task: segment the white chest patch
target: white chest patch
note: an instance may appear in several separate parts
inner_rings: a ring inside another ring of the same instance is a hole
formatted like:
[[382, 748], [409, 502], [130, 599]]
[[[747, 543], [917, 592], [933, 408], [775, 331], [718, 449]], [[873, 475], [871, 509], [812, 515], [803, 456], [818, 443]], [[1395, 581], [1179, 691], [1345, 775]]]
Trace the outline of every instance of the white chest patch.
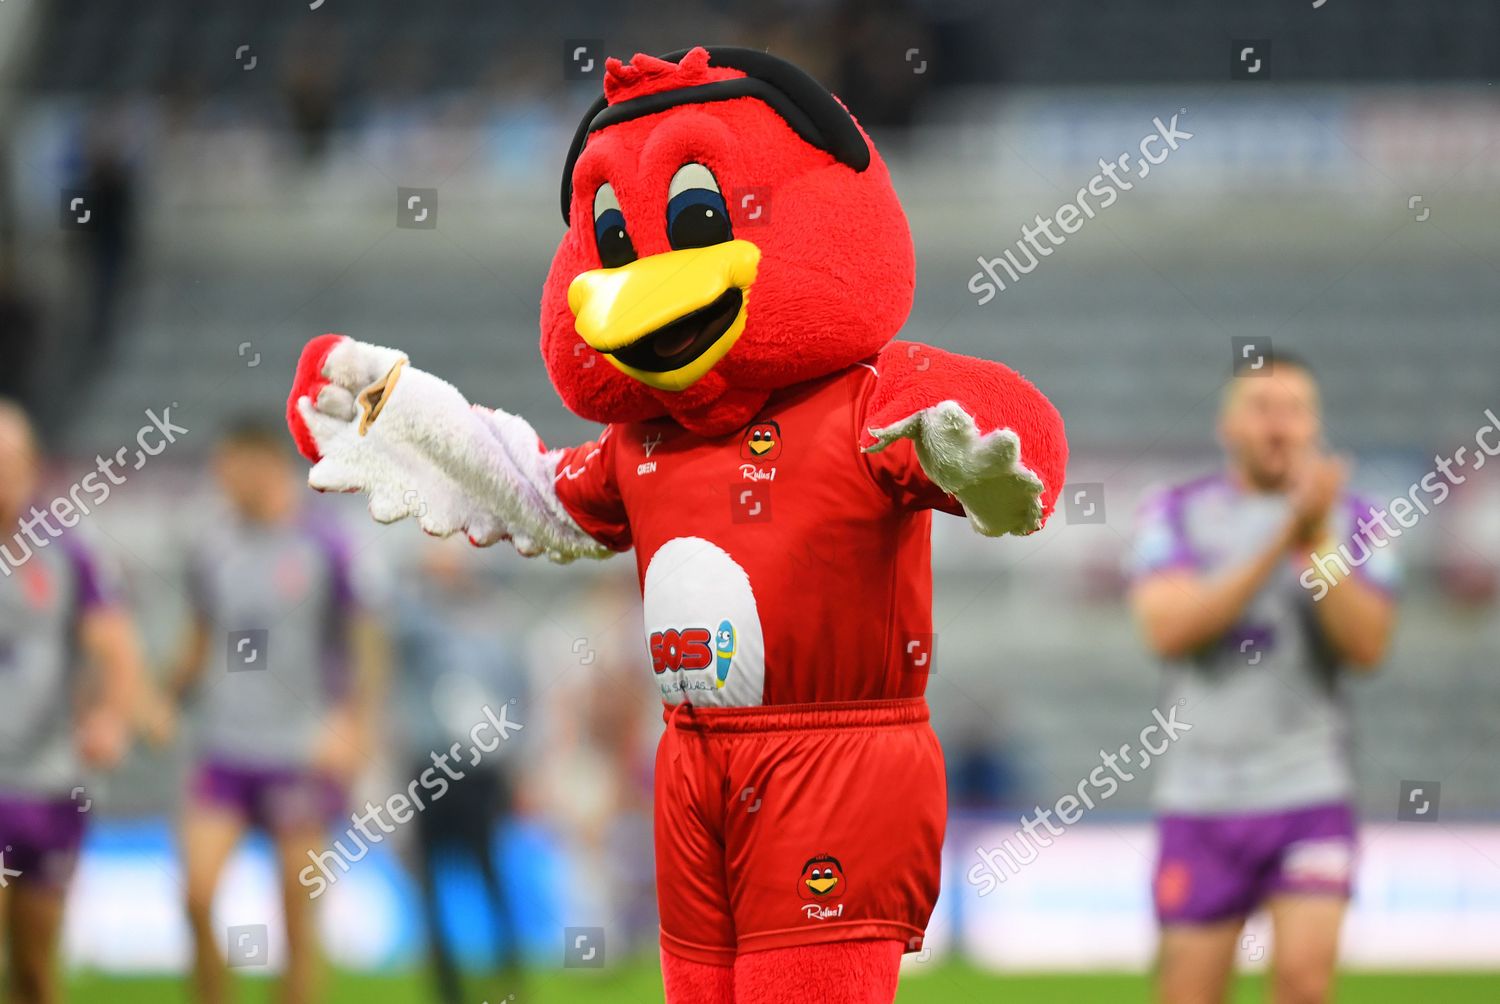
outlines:
[[701, 706], [753, 706], [762, 704], [764, 684], [764, 636], [754, 595], [745, 570], [720, 547], [700, 537], [670, 539], [654, 553], [648, 565], [643, 590], [644, 627], [653, 669], [664, 701], [670, 704], [689, 703]]

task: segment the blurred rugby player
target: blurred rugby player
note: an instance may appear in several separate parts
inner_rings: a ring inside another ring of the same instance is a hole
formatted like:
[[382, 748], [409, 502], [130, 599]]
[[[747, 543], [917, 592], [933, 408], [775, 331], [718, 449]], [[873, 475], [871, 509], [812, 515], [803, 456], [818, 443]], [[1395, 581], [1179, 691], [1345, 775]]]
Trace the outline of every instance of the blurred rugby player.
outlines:
[[197, 711], [197, 764], [181, 822], [187, 905], [195, 944], [194, 983], [199, 1001], [221, 1004], [228, 999], [223, 930], [213, 924], [213, 899], [225, 863], [249, 827], [263, 829], [275, 843], [285, 919], [287, 954], [281, 998], [287, 1004], [307, 1004], [316, 997], [320, 966], [311, 896], [297, 878], [310, 853], [322, 849], [329, 824], [343, 812], [346, 787], [372, 754], [384, 654], [380, 633], [360, 610], [346, 545], [333, 528], [312, 518], [299, 506], [304, 488], [289, 458], [283, 429], [253, 421], [235, 424], [219, 441], [214, 470], [232, 515], [195, 549], [188, 572], [195, 614], [172, 675], [171, 691], [179, 703], [191, 695]]
[[[66, 891], [75, 865], [91, 798], [82, 783], [84, 771], [114, 768], [127, 751], [142, 692], [143, 675], [135, 628], [76, 532], [44, 537], [37, 531], [32, 508], [38, 481], [39, 455], [30, 420], [17, 406], [0, 400], [0, 667], [0, 868], [0, 928], [5, 936], [6, 1000], [18, 1004], [50, 1004], [61, 999], [57, 967], [58, 943]], [[81, 676], [82, 667], [98, 672]]]
[[[1223, 396], [1218, 431], [1228, 461], [1225, 471], [1161, 491], [1143, 506], [1133, 557], [1133, 607], [1149, 646], [1165, 662], [1165, 702], [1178, 702], [1193, 731], [1161, 764], [1155, 796], [1160, 843], [1153, 898], [1161, 930], [1158, 989], [1164, 1004], [1200, 1004], [1225, 1000], [1243, 922], [1256, 909], [1267, 907], [1273, 926], [1272, 988], [1277, 1004], [1309, 1004], [1330, 998], [1342, 919], [1350, 892], [1356, 844], [1348, 712], [1340, 687], [1341, 670], [1367, 671], [1383, 659], [1394, 618], [1395, 567], [1387, 541], [1376, 536], [1371, 508], [1346, 492], [1347, 465], [1325, 452], [1318, 387], [1305, 364], [1283, 357], [1234, 377]], [[1327, 559], [1342, 545], [1359, 563]]]

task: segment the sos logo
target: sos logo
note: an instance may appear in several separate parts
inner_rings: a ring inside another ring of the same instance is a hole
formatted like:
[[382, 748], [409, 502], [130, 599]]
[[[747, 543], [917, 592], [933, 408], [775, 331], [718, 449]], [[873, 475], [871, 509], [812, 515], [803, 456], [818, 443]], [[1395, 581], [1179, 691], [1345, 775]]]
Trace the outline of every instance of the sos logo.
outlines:
[[680, 630], [672, 628], [652, 633], [649, 639], [649, 645], [654, 673], [660, 674], [667, 671], [688, 671], [706, 669], [714, 663], [713, 635], [707, 628], [689, 628]]

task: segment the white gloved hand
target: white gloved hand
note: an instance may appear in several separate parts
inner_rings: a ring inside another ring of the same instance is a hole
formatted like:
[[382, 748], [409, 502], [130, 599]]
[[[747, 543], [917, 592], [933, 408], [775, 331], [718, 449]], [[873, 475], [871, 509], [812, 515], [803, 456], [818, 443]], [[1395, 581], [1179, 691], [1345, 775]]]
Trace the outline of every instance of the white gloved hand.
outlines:
[[319, 375], [326, 383], [318, 387], [315, 400], [304, 394], [295, 407], [321, 457], [309, 473], [309, 484], [319, 491], [366, 492], [372, 517], [385, 524], [413, 516], [425, 532], [439, 537], [464, 532], [475, 545], [486, 546], [507, 538], [526, 556], [545, 553], [556, 562], [613, 553], [579, 529], [557, 499], [551, 484], [558, 454], [541, 452], [535, 432], [521, 418], [472, 406], [453, 386], [408, 364], [405, 353], [343, 337], [327, 354]]
[[987, 536], [1032, 533], [1042, 523], [1042, 481], [1019, 462], [1020, 444], [1017, 435], [1008, 428], [980, 434], [973, 418], [956, 402], [948, 399], [887, 426], [868, 430], [877, 441], [867, 452], [879, 452], [900, 439], [910, 439], [923, 470], [936, 486], [958, 499], [975, 530]]

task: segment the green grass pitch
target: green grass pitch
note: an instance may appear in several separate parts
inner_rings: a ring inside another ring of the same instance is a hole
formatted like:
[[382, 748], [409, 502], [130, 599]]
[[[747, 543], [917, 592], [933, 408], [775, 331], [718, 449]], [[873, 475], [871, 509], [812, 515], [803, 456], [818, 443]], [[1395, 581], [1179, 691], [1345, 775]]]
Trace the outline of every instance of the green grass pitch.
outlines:
[[[995, 976], [954, 962], [903, 979], [898, 1004], [937, 1004], [1011, 1001], [1026, 1004], [1150, 1004], [1150, 986], [1144, 977], [1133, 975], [1073, 975]], [[1500, 999], [1500, 974], [1346, 974], [1339, 979], [1338, 998], [1341, 1004], [1401, 1004], [1439, 1000], [1445, 1004], [1493, 1004]], [[515, 1004], [651, 1004], [663, 1001], [658, 970], [645, 963], [589, 973], [537, 972], [530, 975], [515, 999]], [[378, 976], [337, 973], [330, 978], [325, 1004], [427, 1004], [434, 998], [422, 973]], [[79, 1004], [188, 1004], [181, 979], [116, 979], [80, 974], [70, 982], [70, 1001]], [[273, 1000], [271, 981], [260, 979], [241, 980], [238, 1004], [268, 1004]], [[468, 997], [476, 1004], [502, 1004], [506, 998], [499, 989], [476, 978], [470, 981]], [[1261, 979], [1247, 976], [1240, 981], [1233, 1004], [1246, 1004], [1266, 1000]]]

